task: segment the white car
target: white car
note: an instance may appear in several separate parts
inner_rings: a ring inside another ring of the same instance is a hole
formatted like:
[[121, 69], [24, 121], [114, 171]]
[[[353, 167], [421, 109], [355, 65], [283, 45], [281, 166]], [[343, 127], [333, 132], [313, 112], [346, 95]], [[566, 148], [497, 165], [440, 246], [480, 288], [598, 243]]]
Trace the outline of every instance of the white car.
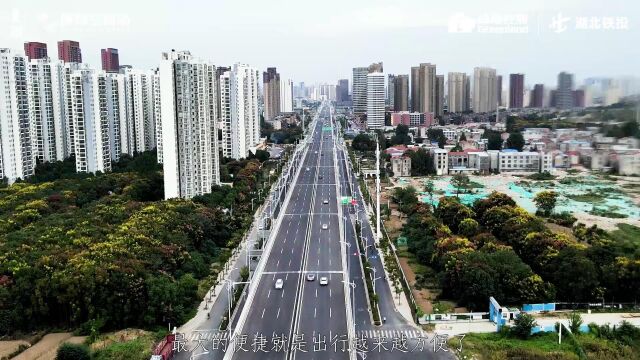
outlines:
[[283, 287], [283, 283], [284, 283], [282, 279], [277, 279], [275, 283], [275, 289], [282, 289]]
[[309, 171], [311, 169], [308, 167], [306, 167], [306, 171]]
[[323, 204], [328, 204], [329, 202], [326, 198], [323, 202]]
[[325, 286], [328, 285], [328, 278], [326, 277], [320, 277], [320, 278], [319, 282], [321, 286]]
[[322, 226], [322, 230], [327, 230], [328, 229], [328, 225], [327, 224], [323, 224]]
[[314, 281], [315, 279], [315, 274], [310, 273], [309, 275], [308, 273], [306, 277], [307, 281]]

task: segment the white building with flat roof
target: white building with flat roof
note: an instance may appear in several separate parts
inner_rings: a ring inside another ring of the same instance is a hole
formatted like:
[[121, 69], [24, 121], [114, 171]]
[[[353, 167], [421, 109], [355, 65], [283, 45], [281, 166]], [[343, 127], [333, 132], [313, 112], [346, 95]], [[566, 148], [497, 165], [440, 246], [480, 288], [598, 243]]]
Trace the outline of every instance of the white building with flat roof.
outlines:
[[433, 159], [434, 169], [437, 175], [448, 175], [448, 151], [444, 149], [436, 149], [432, 149], [431, 154], [432, 152]]
[[382, 72], [372, 72], [367, 75], [367, 97], [366, 101], [367, 105], [367, 120], [366, 122], [367, 128], [374, 129], [384, 128], [385, 122], [385, 90], [384, 81], [385, 77]]

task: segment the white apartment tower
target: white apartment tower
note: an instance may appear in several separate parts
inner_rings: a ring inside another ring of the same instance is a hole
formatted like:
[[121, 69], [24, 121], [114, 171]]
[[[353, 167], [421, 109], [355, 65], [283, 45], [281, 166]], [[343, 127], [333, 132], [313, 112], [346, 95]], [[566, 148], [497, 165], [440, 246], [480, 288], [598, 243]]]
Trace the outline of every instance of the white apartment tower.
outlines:
[[153, 112], [155, 128], [155, 144], [157, 155], [157, 162], [161, 164], [163, 163], [162, 133], [161, 109], [160, 90], [160, 78], [159, 69], [154, 69], [152, 76], [152, 84], [153, 106]]
[[231, 79], [232, 75], [231, 71], [226, 71], [219, 77], [219, 86], [220, 92], [219, 96], [220, 100], [220, 107], [219, 111], [220, 119], [220, 124], [222, 135], [222, 139], [220, 145], [223, 157], [227, 158], [231, 158], [232, 154], [232, 133], [231, 128], [232, 124], [231, 107]]
[[[210, 192], [213, 185], [219, 184], [219, 162], [216, 121], [217, 115], [216, 84], [216, 67], [206, 62], [195, 59], [186, 51], [179, 52], [173, 51], [163, 54], [159, 70], [160, 74], [161, 116], [162, 120], [164, 185], [166, 199], [179, 197], [188, 198]], [[256, 90], [256, 117], [257, 115], [257, 72], [255, 72]]]
[[367, 128], [375, 129], [384, 127], [385, 123], [385, 86], [384, 84], [385, 80], [383, 72], [373, 72], [367, 75], [367, 91], [366, 95], [367, 111]]
[[280, 112], [293, 112], [293, 83], [291, 79], [286, 79], [280, 83]]
[[260, 142], [260, 121], [258, 107], [258, 88], [259, 74], [258, 70], [247, 65], [235, 63], [230, 72], [229, 91], [229, 95], [231, 119], [230, 129], [231, 151], [231, 157], [235, 159], [246, 158], [250, 151], [255, 152], [255, 146]]
[[32, 148], [30, 132], [30, 127], [27, 78], [27, 60], [25, 56], [13, 52], [9, 49], [1, 48], [0, 53], [0, 174], [0, 179], [6, 179], [10, 184], [19, 178], [23, 179], [33, 174], [35, 163], [32, 153]]
[[474, 67], [473, 102], [473, 111], [477, 113], [490, 112], [497, 110], [497, 85], [496, 70], [491, 68], [483, 67]]
[[123, 130], [123, 145], [123, 152], [132, 154], [154, 149], [157, 143], [154, 110], [155, 112], [154, 91], [153, 85], [154, 79], [154, 72], [145, 70], [126, 69], [124, 73], [127, 99], [127, 125], [126, 132]]
[[61, 83], [64, 79], [64, 65], [62, 61], [51, 61], [47, 58], [29, 60], [27, 78], [29, 101], [29, 111], [32, 151], [35, 161], [40, 163], [64, 160], [66, 153], [65, 134], [66, 128], [65, 124], [67, 120], [64, 111], [64, 100], [63, 87]]
[[[119, 89], [117, 89], [117, 80], [114, 76], [108, 75], [103, 71], [98, 71], [90, 69], [75, 70], [71, 75], [72, 121], [73, 125], [74, 149], [77, 172], [106, 172], [111, 170], [112, 151], [118, 151], [112, 141], [117, 141], [120, 119], [118, 113], [121, 105], [115, 103], [119, 98]], [[117, 108], [118, 112], [108, 110], [113, 107]]]

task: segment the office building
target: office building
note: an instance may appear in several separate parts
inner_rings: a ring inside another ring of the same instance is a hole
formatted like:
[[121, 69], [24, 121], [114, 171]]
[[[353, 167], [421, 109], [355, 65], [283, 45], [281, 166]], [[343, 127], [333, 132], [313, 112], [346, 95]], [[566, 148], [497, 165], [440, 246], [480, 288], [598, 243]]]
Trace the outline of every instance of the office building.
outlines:
[[29, 60], [27, 65], [28, 69], [27, 75], [29, 112], [32, 149], [32, 155], [37, 162], [63, 161], [65, 157], [65, 124], [66, 120], [64, 109], [64, 99], [62, 91], [63, 72], [64, 64], [60, 61], [51, 61], [47, 58]]
[[573, 103], [573, 107], [576, 108], [584, 108], [585, 106], [585, 91], [582, 89], [577, 89], [579, 90], [574, 90], [572, 93]]
[[47, 48], [47, 44], [39, 42], [24, 42], [24, 52], [28, 59], [29, 60], [33, 60], [47, 58], [48, 56]]
[[353, 86], [352, 93], [352, 99], [353, 109], [354, 113], [359, 114], [364, 114], [367, 110], [367, 76], [370, 70], [366, 67], [357, 67], [353, 69], [353, 77], [352, 82]]
[[373, 72], [367, 75], [367, 128], [376, 129], [384, 127], [385, 123], [385, 97], [384, 74], [380, 72]]
[[265, 120], [272, 120], [281, 113], [280, 106], [280, 96], [281, 92], [280, 87], [280, 76], [275, 67], [267, 68], [267, 70], [263, 75], [264, 108], [264, 114]]
[[436, 101], [435, 103], [434, 114], [437, 116], [442, 116], [444, 113], [444, 104], [445, 100], [444, 85], [445, 84], [444, 75], [436, 75], [435, 92], [435, 97]]
[[341, 103], [348, 102], [349, 100], [349, 80], [347, 79], [340, 79], [336, 88], [336, 99], [337, 103]]
[[469, 79], [466, 73], [456, 72], [448, 72], [448, 109], [449, 113], [461, 113], [469, 110], [469, 96], [470, 84]]
[[[160, 76], [161, 116], [162, 121], [164, 185], [165, 199], [178, 197], [189, 198], [210, 192], [213, 185], [220, 184], [217, 126], [217, 106], [215, 79], [216, 69], [214, 65], [194, 58], [186, 51], [178, 52], [163, 53], [159, 70]], [[256, 104], [257, 102], [257, 72], [255, 72], [256, 82]]]
[[19, 179], [23, 179], [33, 174], [35, 163], [32, 153], [29, 112], [27, 77], [27, 60], [25, 56], [16, 53], [9, 49], [1, 48], [0, 53], [0, 179], [7, 179], [10, 184]]
[[524, 74], [518, 74], [510, 74], [509, 95], [509, 108], [519, 109], [524, 107]]
[[542, 84], [535, 84], [532, 92], [530, 98], [530, 107], [535, 108], [542, 108], [544, 105], [544, 85]]
[[394, 98], [393, 107], [394, 111], [409, 111], [409, 75], [398, 75], [395, 77], [393, 93], [394, 91]]
[[386, 103], [390, 108], [394, 108], [395, 100], [395, 85], [396, 75], [392, 74], [388, 74], [387, 86]]
[[82, 63], [82, 56], [80, 47], [79, 42], [70, 40], [64, 40], [58, 42], [58, 59], [63, 61], [66, 63]]
[[496, 79], [496, 70], [491, 68], [483, 67], [474, 67], [473, 99], [473, 111], [477, 113], [482, 113], [495, 111], [497, 107], [497, 96], [498, 92], [496, 89], [498, 82]]
[[559, 109], [571, 109], [573, 106], [573, 91], [574, 89], [573, 74], [565, 72], [561, 72], [558, 76], [558, 81], [556, 90], [555, 95], [555, 107]]
[[101, 49], [101, 54], [102, 70], [107, 72], [111, 72], [115, 73], [119, 72], [119, 57], [118, 50], [113, 48], [107, 48], [105, 49]]

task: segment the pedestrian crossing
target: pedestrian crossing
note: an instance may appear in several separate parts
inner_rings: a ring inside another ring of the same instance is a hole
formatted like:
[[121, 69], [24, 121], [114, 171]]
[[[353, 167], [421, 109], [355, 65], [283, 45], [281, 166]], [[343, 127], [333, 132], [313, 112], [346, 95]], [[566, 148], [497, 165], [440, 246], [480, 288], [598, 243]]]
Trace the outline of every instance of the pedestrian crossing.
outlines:
[[361, 331], [357, 331], [356, 335], [361, 338], [378, 339], [383, 338], [390, 339], [395, 338], [399, 338], [403, 337], [407, 339], [426, 338], [429, 336], [426, 332], [419, 330], [363, 330]]

